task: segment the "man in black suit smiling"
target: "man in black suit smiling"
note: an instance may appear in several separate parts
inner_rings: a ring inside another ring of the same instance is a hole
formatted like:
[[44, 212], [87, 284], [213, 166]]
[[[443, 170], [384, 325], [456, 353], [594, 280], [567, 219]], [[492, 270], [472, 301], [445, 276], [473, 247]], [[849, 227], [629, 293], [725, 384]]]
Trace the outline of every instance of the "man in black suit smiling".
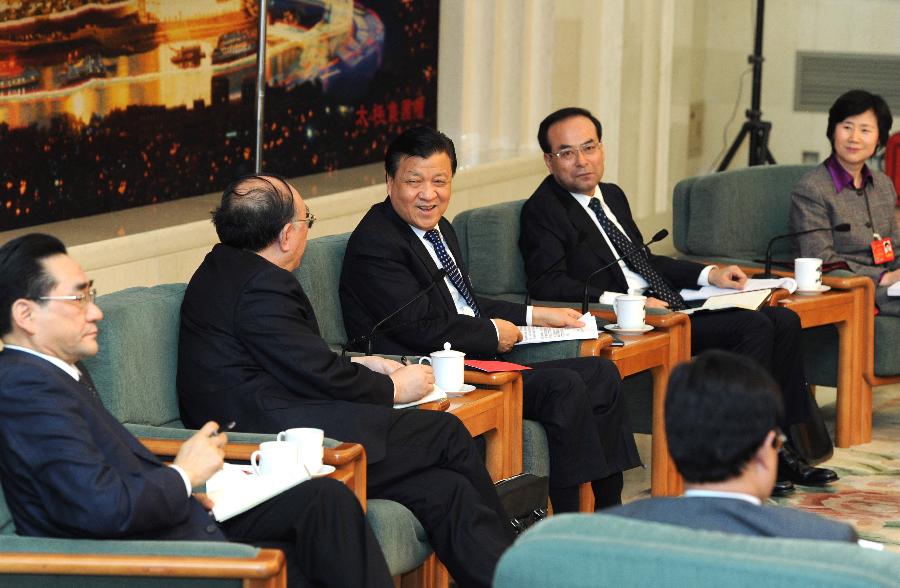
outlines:
[[[586, 109], [570, 107], [551, 113], [540, 123], [538, 138], [549, 174], [522, 208], [520, 246], [524, 259], [532, 296], [546, 300], [581, 301], [585, 282], [594, 271], [610, 263], [611, 267], [593, 277], [588, 289], [594, 300], [609, 301], [618, 293], [641, 294], [648, 296], [647, 306], [685, 308], [678, 289], [710, 285], [726, 288], [739, 288], [748, 278], [737, 266], [708, 266], [636, 250], [644, 241], [623, 191], [615, 184], [601, 182], [604, 172], [604, 148], [601, 123]], [[760, 311], [734, 310], [691, 318], [691, 347], [693, 354], [708, 349], [724, 349], [751, 356], [771, 371], [782, 390], [786, 416], [780, 424], [784, 430], [809, 418], [811, 398], [803, 371], [800, 347], [800, 322], [796, 314], [785, 308], [767, 307]], [[781, 455], [779, 492], [792, 488], [792, 483], [821, 486], [838, 478], [831, 470], [811, 467], [787, 444]], [[614, 263], [623, 254], [626, 259]]]
[[[351, 235], [345, 255], [340, 290], [345, 326], [351, 339], [369, 334], [375, 324], [429, 285], [440, 267], [447, 273], [428, 293], [396, 316], [374, 340], [374, 349], [383, 353], [426, 354], [451, 341], [452, 347], [471, 356], [490, 356], [507, 351], [522, 337], [516, 325], [574, 326], [581, 314], [571, 309], [527, 306], [479, 296], [471, 283], [452, 226], [443, 216], [450, 201], [452, 178], [457, 167], [453, 141], [433, 128], [419, 127], [406, 131], [391, 143], [385, 157], [387, 199], [373, 206]], [[542, 423], [547, 432], [550, 457], [550, 496], [555, 512], [575, 511], [579, 504], [579, 483], [592, 482], [596, 509], [620, 503], [623, 471], [640, 465], [615, 366], [601, 358], [575, 358], [533, 364], [534, 369], [523, 372], [523, 416]]]

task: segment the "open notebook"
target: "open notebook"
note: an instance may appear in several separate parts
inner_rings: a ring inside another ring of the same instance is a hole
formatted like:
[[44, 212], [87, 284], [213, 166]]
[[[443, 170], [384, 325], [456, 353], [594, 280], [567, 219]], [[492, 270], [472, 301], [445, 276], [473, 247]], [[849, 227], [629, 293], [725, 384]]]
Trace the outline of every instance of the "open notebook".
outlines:
[[772, 294], [773, 289], [761, 289], [763, 290], [742, 291], [712, 296], [706, 299], [702, 306], [679, 311], [688, 314], [695, 314], [701, 312], [706, 312], [724, 310], [736, 308], [752, 310], [758, 310], [768, 301]]

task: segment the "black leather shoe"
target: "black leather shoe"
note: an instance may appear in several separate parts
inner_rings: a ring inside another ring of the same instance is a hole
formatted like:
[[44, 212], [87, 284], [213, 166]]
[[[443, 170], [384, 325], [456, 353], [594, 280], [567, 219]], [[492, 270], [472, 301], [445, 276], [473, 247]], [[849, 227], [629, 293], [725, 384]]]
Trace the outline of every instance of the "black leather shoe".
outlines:
[[787, 480], [781, 481], [776, 481], [771, 492], [771, 497], [781, 497], [786, 496], [793, 493], [796, 489], [794, 485], [791, 481]]
[[779, 453], [778, 474], [776, 478], [780, 481], [790, 481], [795, 484], [807, 486], [824, 486], [839, 479], [834, 471], [823, 468], [812, 467], [795, 452], [787, 442]]

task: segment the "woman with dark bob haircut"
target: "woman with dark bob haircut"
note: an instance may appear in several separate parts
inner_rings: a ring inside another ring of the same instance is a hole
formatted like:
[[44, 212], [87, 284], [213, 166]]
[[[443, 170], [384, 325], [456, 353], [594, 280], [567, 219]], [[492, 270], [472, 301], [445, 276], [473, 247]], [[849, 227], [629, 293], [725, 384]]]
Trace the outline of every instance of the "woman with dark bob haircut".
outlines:
[[863, 90], [851, 90], [840, 96], [830, 109], [826, 134], [832, 146], [831, 155], [820, 165], [805, 175], [793, 188], [790, 222], [792, 232], [849, 223], [850, 232], [821, 231], [800, 236], [797, 241], [801, 256], [821, 258], [824, 263], [845, 261], [853, 272], [871, 278], [876, 286], [875, 302], [881, 314], [900, 316], [900, 297], [887, 297], [887, 287], [900, 280], [900, 253], [893, 253], [900, 233], [894, 211], [897, 199], [892, 181], [884, 174], [867, 166], [866, 162], [879, 149], [886, 146], [893, 120], [890, 109], [882, 97]]

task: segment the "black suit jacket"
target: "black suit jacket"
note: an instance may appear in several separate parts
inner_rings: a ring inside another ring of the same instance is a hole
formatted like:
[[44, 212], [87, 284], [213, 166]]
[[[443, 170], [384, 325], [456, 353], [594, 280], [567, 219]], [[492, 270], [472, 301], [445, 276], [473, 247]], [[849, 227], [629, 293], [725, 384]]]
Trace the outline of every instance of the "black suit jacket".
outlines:
[[210, 419], [221, 423], [235, 421], [237, 431], [272, 433], [291, 427], [321, 427], [329, 437], [364, 444], [370, 464], [383, 458], [393, 399], [393, 383], [389, 377], [372, 371], [332, 352], [320, 336], [315, 314], [297, 279], [289, 272], [278, 267], [254, 253], [219, 244], [212, 249], [190, 281], [182, 303], [177, 384], [182, 419], [188, 427], [198, 427]]
[[692, 528], [755, 536], [856, 542], [858, 538], [856, 531], [849, 525], [791, 508], [762, 505], [758, 506], [739, 499], [724, 497], [670, 497], [644, 499], [610, 509], [605, 514], [663, 523]]
[[[388, 200], [372, 206], [350, 237], [344, 259], [340, 287], [340, 294], [345, 327], [351, 340], [368, 335], [373, 326], [429, 285], [439, 268], [410, 226], [398, 216]], [[483, 315], [477, 318], [458, 314], [448, 287], [443, 279], [428, 293], [381, 327], [374, 339], [374, 348], [379, 352], [393, 354], [415, 354], [443, 348], [443, 344], [449, 340], [453, 348], [475, 356], [494, 356], [497, 349], [497, 334], [491, 318], [501, 318], [518, 325], [525, 325], [526, 309], [523, 305], [476, 296], [461, 255], [457, 238], [450, 223], [442, 218], [439, 222], [439, 229]]]
[[201, 505], [187, 495], [183, 480], [176, 470], [165, 466], [126, 430], [87, 389], [58, 367], [37, 356], [8, 348], [0, 353], [0, 482], [19, 535], [82, 538], [184, 540], [226, 540]]
[[[528, 276], [532, 280], [549, 270], [547, 274], [529, 287], [531, 295], [538, 299], [581, 302], [583, 295], [584, 283], [590, 274], [625, 253], [611, 250], [599, 229], [574, 197], [558, 184], [552, 176], [548, 176], [523, 206], [521, 216], [521, 231], [519, 243]], [[637, 253], [634, 255], [646, 255], [651, 265], [676, 289], [697, 287], [697, 280], [704, 266], [695, 263], [649, 253]], [[631, 241], [638, 248], [644, 243], [644, 238], [634, 221], [626, 196], [616, 184], [599, 183], [605, 201]], [[604, 291], [627, 292], [627, 282], [618, 263], [593, 278], [589, 290], [591, 299], [595, 301]], [[564, 259], [554, 269], [550, 269], [560, 258]]]

